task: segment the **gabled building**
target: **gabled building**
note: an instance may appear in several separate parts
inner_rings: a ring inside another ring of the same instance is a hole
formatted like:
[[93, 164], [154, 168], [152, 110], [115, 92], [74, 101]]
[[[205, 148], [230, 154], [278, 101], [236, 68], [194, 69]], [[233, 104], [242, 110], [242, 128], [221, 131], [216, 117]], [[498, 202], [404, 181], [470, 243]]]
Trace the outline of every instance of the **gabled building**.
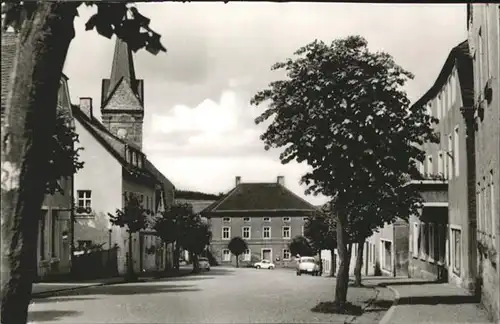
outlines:
[[467, 21], [469, 45], [474, 67], [473, 75], [474, 83], [474, 106], [466, 112], [469, 120], [468, 124], [474, 136], [475, 147], [473, 152], [475, 159], [475, 180], [472, 184], [471, 201], [475, 195], [475, 210], [477, 217], [472, 224], [476, 225], [473, 232], [477, 239], [477, 254], [473, 245], [471, 250], [467, 251], [472, 258], [477, 258], [477, 291], [481, 297], [481, 301], [488, 311], [495, 322], [500, 321], [500, 267], [499, 263], [500, 233], [500, 85], [500, 4], [493, 3], [467, 3]]
[[464, 41], [451, 50], [435, 82], [430, 88], [414, 105], [426, 107], [428, 114], [438, 119], [439, 123], [434, 126], [440, 137], [440, 144], [425, 143], [423, 148], [426, 154], [426, 159], [420, 166], [421, 180], [413, 180], [412, 185], [420, 189], [425, 200], [423, 209], [420, 215], [410, 217], [409, 273], [411, 277], [422, 277], [451, 282], [469, 289], [473, 289], [476, 275], [475, 248], [475, 201], [469, 197], [473, 191], [474, 173], [474, 135], [468, 132], [463, 112], [471, 109], [473, 105], [473, 91], [472, 62], [469, 55], [468, 41]]
[[[71, 268], [72, 212], [72, 189], [73, 177], [66, 179], [60, 179], [59, 182], [63, 192], [45, 196], [39, 216], [40, 218], [38, 235], [37, 266], [36, 270], [38, 279], [70, 274]], [[4, 122], [4, 112], [6, 108], [7, 94], [16, 52], [16, 34], [12, 32], [2, 32], [1, 56], [1, 100], [2, 126]], [[63, 74], [60, 81], [57, 109], [57, 113], [66, 117], [68, 123], [67, 127], [72, 127], [72, 115], [69, 91], [68, 86], [68, 78]]]
[[212, 233], [212, 240], [209, 248], [211, 253], [220, 264], [235, 264], [236, 259], [227, 248], [229, 241], [234, 237], [238, 236], [244, 239], [248, 245], [248, 249], [241, 257], [243, 262], [240, 264], [248, 264], [265, 259], [274, 262], [276, 266], [295, 266], [287, 244], [297, 235], [303, 235], [304, 224], [308, 216], [317, 211], [315, 207], [286, 188], [283, 176], [278, 176], [276, 183], [241, 183], [241, 177], [237, 176], [235, 182], [235, 187], [220, 199], [202, 211], [201, 215], [208, 218]]
[[[118, 250], [118, 273], [124, 273], [126, 269], [126, 256], [128, 252], [128, 235], [125, 229], [114, 226], [110, 223], [108, 214], [124, 208], [125, 196], [132, 194], [139, 196], [147, 213], [150, 217], [163, 210], [173, 202], [175, 186], [148, 160], [142, 149], [142, 132], [144, 112], [144, 81], [136, 78], [132, 54], [126, 43], [117, 38], [112, 65], [110, 78], [102, 81], [101, 111], [103, 123], [94, 118], [92, 98], [80, 98], [80, 105], [72, 107], [80, 143], [84, 148], [80, 155], [85, 164], [84, 169], [75, 176], [74, 193], [76, 201], [76, 210], [75, 239], [77, 245], [101, 245], [105, 248], [110, 249], [116, 246]], [[163, 267], [167, 257], [161, 243], [150, 228], [133, 237], [133, 259], [135, 271], [156, 270]], [[154, 263], [147, 255], [155, 254]]]

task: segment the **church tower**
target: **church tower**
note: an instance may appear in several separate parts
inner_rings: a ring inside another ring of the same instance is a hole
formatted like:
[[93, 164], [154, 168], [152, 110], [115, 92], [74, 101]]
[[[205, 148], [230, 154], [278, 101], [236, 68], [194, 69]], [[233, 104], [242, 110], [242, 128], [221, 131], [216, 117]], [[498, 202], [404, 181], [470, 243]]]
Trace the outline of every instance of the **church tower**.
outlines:
[[105, 127], [113, 134], [125, 140], [140, 149], [142, 149], [143, 126], [144, 110], [144, 81], [136, 79], [132, 52], [126, 43], [117, 38], [115, 46], [110, 78], [102, 80], [101, 107], [102, 121]]

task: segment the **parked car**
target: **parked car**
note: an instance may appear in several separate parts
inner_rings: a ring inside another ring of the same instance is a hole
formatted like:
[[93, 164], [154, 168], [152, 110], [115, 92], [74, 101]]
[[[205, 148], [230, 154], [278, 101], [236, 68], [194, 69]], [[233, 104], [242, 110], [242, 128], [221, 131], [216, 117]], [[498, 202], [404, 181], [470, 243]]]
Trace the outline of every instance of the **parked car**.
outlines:
[[208, 260], [208, 258], [204, 257], [199, 257], [199, 260], [198, 258], [200, 269], [203, 270], [210, 271], [210, 264]]
[[257, 269], [269, 269], [271, 270], [275, 268], [275, 264], [268, 260], [262, 260], [262, 261], [255, 263], [254, 266]]
[[299, 276], [303, 273], [308, 273], [314, 276], [319, 276], [320, 274], [320, 268], [314, 257], [300, 257], [297, 264], [296, 271], [296, 275]]

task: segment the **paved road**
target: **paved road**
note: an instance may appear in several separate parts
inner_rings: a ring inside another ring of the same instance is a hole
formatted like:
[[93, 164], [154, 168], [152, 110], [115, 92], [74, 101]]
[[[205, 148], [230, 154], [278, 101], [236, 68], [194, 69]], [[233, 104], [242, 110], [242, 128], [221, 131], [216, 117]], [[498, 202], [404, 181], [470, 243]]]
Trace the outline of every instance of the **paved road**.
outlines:
[[[62, 293], [53, 297], [34, 300], [30, 307], [29, 320], [36, 323], [310, 323], [343, 322], [353, 317], [318, 313], [314, 313], [310, 310], [321, 301], [332, 301], [334, 293], [334, 278], [316, 277], [305, 275], [299, 277], [291, 270], [266, 270], [223, 268], [213, 268], [210, 272], [177, 278], [170, 278], [149, 282], [123, 284], [79, 289], [75, 291]], [[349, 300], [364, 302], [374, 297], [375, 290], [366, 289], [349, 289]]]

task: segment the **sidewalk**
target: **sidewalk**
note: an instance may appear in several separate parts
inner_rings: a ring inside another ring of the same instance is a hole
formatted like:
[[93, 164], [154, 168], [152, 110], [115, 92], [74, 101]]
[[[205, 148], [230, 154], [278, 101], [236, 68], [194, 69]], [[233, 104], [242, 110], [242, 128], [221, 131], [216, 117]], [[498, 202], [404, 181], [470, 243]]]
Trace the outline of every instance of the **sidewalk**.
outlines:
[[[91, 280], [74, 281], [72, 280], [57, 282], [42, 282], [34, 283], [32, 289], [32, 298], [43, 298], [48, 297], [58, 292], [75, 290], [84, 288], [126, 283], [125, 279], [122, 277], [115, 277], [111, 278], [107, 278]], [[185, 276], [191, 273], [192, 268], [185, 267], [181, 267], [178, 273], [174, 272], [160, 272], [152, 274], [140, 274], [138, 279], [140, 282], [151, 281], [158, 279], [164, 278]]]
[[[486, 312], [472, 295], [464, 289], [445, 283], [434, 283], [419, 279], [411, 278], [380, 278], [367, 278], [365, 284], [374, 284], [378, 281], [380, 286], [387, 286], [394, 294], [393, 304], [378, 324], [421, 323], [490, 323]], [[374, 303], [383, 304], [387, 304], [391, 301], [379, 299]]]

